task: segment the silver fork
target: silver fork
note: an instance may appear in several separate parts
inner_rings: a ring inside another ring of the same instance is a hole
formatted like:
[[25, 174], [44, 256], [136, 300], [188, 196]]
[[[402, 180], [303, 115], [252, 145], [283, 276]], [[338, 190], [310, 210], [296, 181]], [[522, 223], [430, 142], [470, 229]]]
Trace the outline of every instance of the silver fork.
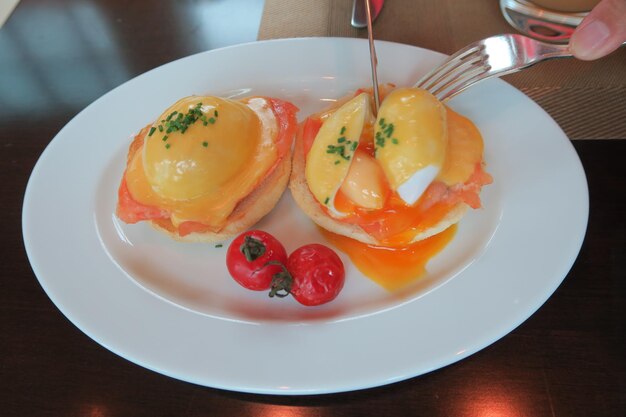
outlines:
[[497, 77], [516, 72], [548, 59], [572, 56], [568, 46], [545, 43], [522, 35], [512, 34], [504, 34], [487, 38], [473, 43], [460, 50], [450, 57], [439, 66], [424, 76], [424, 77], [414, 85], [427, 90], [441, 100], [448, 100], [476, 83], [492, 77]]

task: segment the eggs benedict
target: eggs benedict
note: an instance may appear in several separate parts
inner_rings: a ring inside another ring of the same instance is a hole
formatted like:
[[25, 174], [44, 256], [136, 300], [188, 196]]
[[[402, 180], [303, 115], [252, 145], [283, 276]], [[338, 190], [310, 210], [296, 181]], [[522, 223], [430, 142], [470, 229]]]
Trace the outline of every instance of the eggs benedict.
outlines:
[[483, 141], [479, 131], [470, 120], [451, 110], [425, 90], [414, 88], [399, 88], [386, 92], [377, 116], [373, 115], [371, 94], [359, 91], [348, 101], [307, 118], [301, 125], [295, 143], [292, 171], [289, 188], [299, 207], [323, 229], [367, 244], [392, 247], [410, 244], [440, 233], [459, 221], [468, 208], [481, 208], [479, 194], [483, 186], [492, 182], [491, 176], [484, 171]]
[[291, 170], [291, 148], [297, 127], [296, 114], [298, 109], [291, 103], [273, 98], [253, 97], [237, 100], [208, 96], [191, 96], [180, 99], [136, 135], [129, 148], [126, 168], [119, 187], [116, 213], [119, 219], [129, 224], [146, 221], [177, 240], [210, 242], [225, 240], [252, 226], [273, 208], [286, 188]]

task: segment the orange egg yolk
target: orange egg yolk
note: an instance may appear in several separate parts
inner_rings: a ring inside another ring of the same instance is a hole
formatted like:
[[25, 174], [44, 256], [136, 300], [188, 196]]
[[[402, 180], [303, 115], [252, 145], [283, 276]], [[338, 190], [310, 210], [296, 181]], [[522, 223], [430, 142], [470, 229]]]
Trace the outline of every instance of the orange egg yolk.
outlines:
[[426, 272], [426, 263], [444, 248], [453, 239], [457, 229], [455, 224], [442, 232], [429, 238], [404, 246], [378, 246], [370, 245], [320, 229], [327, 240], [340, 250], [348, 255], [359, 271], [382, 287], [390, 291], [401, 289], [423, 276]]
[[[382, 245], [376, 246], [367, 244], [321, 229], [322, 233], [330, 243], [349, 256], [356, 267], [366, 276], [387, 290], [395, 290], [405, 287], [425, 274], [428, 261], [446, 247], [455, 235], [457, 228], [455, 224], [442, 232], [429, 238], [411, 243], [418, 234], [437, 225], [461, 202], [473, 208], [480, 208], [479, 192], [482, 186], [491, 183], [492, 179], [483, 169], [482, 157], [483, 145], [481, 134], [472, 121], [446, 107], [448, 139], [447, 152], [441, 172], [429, 185], [418, 200], [412, 205], [407, 204], [396, 191], [392, 190], [386, 177], [370, 169], [367, 177], [376, 187], [371, 186], [383, 200], [382, 207], [372, 209], [358, 204], [350, 195], [354, 195], [354, 190], [345, 188], [352, 171], [334, 195], [334, 209], [343, 214], [338, 221], [357, 225]], [[317, 133], [328, 114], [312, 115], [305, 121], [301, 132], [305, 153], [309, 151]], [[375, 158], [375, 150], [373, 126], [365, 125], [353, 160], [358, 160], [359, 155]], [[331, 215], [327, 205], [319, 203], [322, 209]]]

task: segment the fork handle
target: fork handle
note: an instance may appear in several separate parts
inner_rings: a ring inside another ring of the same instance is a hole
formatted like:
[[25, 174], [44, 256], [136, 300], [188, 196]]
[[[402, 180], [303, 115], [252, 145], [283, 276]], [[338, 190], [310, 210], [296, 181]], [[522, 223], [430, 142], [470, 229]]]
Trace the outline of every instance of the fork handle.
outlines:
[[[546, 59], [564, 57], [573, 57], [573, 54], [570, 49], [568, 44], [554, 44], [548, 43], [541, 41], [537, 41], [541, 48], [538, 52], [542, 59]], [[626, 46], [626, 42], [623, 42], [620, 47]]]
[[533, 41], [538, 48], [537, 53], [538, 57], [537, 61], [540, 61], [553, 58], [570, 57], [574, 57], [570, 49], [568, 44], [553, 44], [540, 41]]

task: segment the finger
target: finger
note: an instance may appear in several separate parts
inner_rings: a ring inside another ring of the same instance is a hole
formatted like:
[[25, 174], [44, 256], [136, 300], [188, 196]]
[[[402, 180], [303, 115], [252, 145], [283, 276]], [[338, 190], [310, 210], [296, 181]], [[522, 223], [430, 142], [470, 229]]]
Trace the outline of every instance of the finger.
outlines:
[[574, 33], [570, 41], [570, 47], [575, 57], [584, 60], [591, 60], [600, 58], [607, 55], [617, 49], [626, 39], [626, 0], [603, 0], [595, 7], [583, 21]]

